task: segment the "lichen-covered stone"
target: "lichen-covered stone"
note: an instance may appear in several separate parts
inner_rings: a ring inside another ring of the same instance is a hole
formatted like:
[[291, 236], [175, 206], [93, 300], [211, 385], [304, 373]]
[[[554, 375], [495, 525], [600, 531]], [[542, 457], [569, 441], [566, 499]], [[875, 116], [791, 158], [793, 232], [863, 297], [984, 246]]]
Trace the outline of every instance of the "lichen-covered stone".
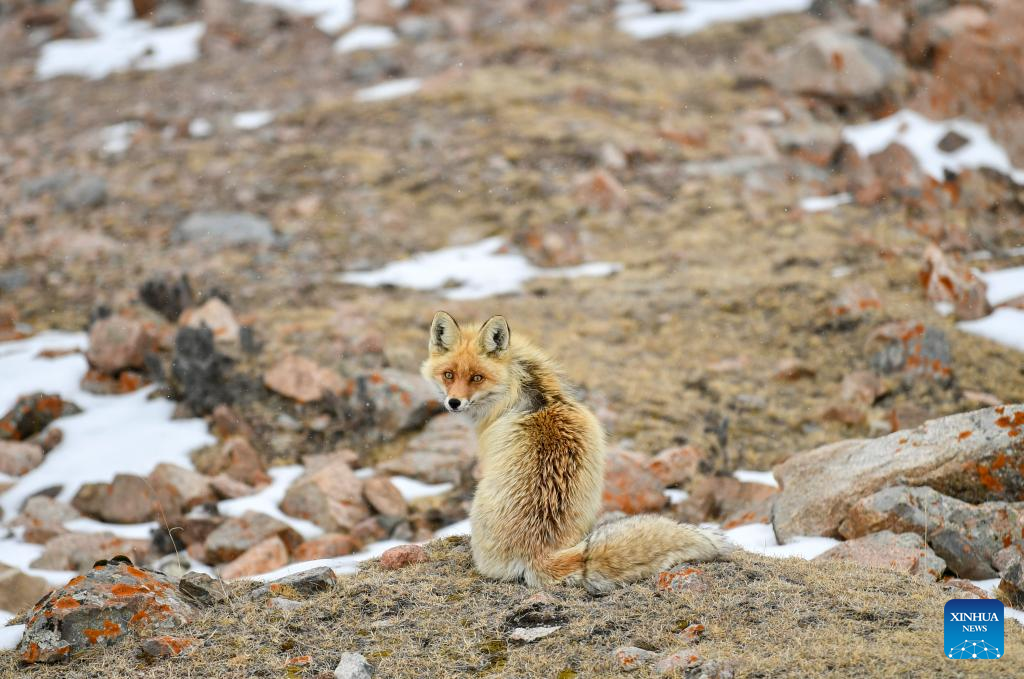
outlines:
[[1006, 545], [1020, 540], [1024, 532], [1024, 502], [991, 502], [972, 504], [946, 496], [928, 487], [892, 486], [856, 502], [839, 528], [840, 533], [849, 540], [882, 530], [920, 535], [958, 577], [972, 579], [989, 579], [997, 576], [996, 556]]
[[15, 404], [0, 419], [0, 440], [24, 441], [45, 429], [48, 425], [59, 417], [76, 414], [82, 411], [75, 404], [63, 400], [59, 395], [37, 392], [19, 398]]
[[836, 536], [851, 507], [861, 499], [893, 484], [927, 485], [946, 495], [973, 503], [992, 501], [1012, 501], [1024, 496], [1024, 476], [1020, 472], [1024, 459], [1024, 405], [1006, 405], [931, 420], [916, 428], [869, 440], [846, 440], [792, 456], [773, 470], [782, 489], [773, 507], [772, 521], [777, 538], [783, 542], [800, 535]]
[[195, 609], [185, 601], [166, 577], [159, 573], [134, 566], [126, 560], [117, 560], [95, 568], [85, 575], [77, 576], [36, 605], [29, 614], [24, 635], [17, 651], [24, 663], [53, 662], [67, 658], [73, 653], [100, 645], [111, 645], [126, 635], [144, 632], [173, 630], [191, 621], [196, 613]]

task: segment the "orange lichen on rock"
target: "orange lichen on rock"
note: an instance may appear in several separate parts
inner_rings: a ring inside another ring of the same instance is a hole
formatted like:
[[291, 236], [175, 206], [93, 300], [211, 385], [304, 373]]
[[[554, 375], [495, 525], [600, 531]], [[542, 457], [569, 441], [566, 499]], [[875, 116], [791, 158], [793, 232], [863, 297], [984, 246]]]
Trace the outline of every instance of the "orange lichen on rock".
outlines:
[[70, 596], [64, 596], [54, 602], [53, 607], [59, 609], [67, 609], [76, 608], [81, 605], [79, 601]]
[[110, 620], [104, 620], [102, 629], [88, 628], [83, 630], [83, 634], [91, 644], [95, 644], [106, 638], [112, 640], [119, 636], [122, 632], [121, 626]]

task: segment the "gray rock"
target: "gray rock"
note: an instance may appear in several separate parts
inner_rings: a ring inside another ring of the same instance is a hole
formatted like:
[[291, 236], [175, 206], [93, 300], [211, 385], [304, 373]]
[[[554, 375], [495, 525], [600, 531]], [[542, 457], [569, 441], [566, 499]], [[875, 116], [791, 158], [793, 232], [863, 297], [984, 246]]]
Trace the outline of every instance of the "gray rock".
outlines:
[[333, 588], [337, 582], [337, 576], [331, 568], [324, 566], [289, 575], [259, 587], [250, 593], [250, 597], [257, 598], [271, 594], [276, 595], [285, 595], [292, 594], [307, 597]]
[[941, 577], [946, 568], [946, 563], [932, 551], [921, 537], [913, 533], [896, 534], [890, 531], [883, 531], [844, 542], [815, 557], [816, 561], [847, 560], [869, 567], [886, 568], [908, 574], [931, 583]]
[[70, 211], [98, 206], [105, 202], [107, 195], [107, 184], [105, 179], [96, 175], [68, 170], [64, 170], [45, 177], [28, 180], [22, 183], [22, 194], [27, 198], [35, 198], [49, 194], [56, 194], [58, 205], [63, 209]]
[[77, 176], [66, 186], [60, 192], [58, 196], [58, 206], [67, 211], [74, 211], [82, 209], [96, 207], [103, 204], [107, 198], [107, 183], [105, 179], [94, 175], [82, 174]]
[[561, 628], [561, 625], [550, 626], [532, 627], [528, 628], [520, 627], [515, 628], [510, 635], [511, 640], [530, 643], [549, 636]]
[[829, 27], [819, 27], [806, 32], [799, 37], [796, 44], [781, 51], [778, 64], [770, 78], [774, 86], [783, 92], [818, 95], [842, 99], [872, 98], [905, 82], [907, 74], [902, 62], [890, 51], [869, 39]]
[[26, 268], [15, 267], [0, 272], [0, 291], [9, 292], [25, 287], [29, 281], [29, 274]]
[[226, 246], [252, 244], [271, 245], [277, 241], [271, 223], [266, 219], [254, 214], [238, 212], [199, 212], [191, 214], [176, 227], [171, 235], [174, 243], [195, 242], [218, 246]]
[[1012, 501], [1024, 495], [1024, 476], [1019, 472], [1024, 460], [1024, 405], [1007, 405], [930, 420], [916, 429], [901, 431], [873, 440], [846, 440], [794, 455], [772, 470], [782, 489], [772, 509], [772, 520], [776, 536], [783, 543], [799, 535], [839, 536], [839, 528], [856, 502], [893, 484], [927, 485], [946, 495], [969, 502]]
[[339, 662], [334, 671], [334, 675], [335, 679], [370, 679], [374, 673], [374, 669], [366, 660], [363, 656], [357, 653], [346, 652], [341, 655]]
[[54, 174], [24, 181], [21, 186], [23, 196], [27, 198], [36, 198], [48, 194], [58, 192], [70, 184], [76, 176], [74, 172], [69, 170], [64, 170]]
[[191, 601], [203, 606], [212, 606], [226, 601], [229, 597], [229, 590], [223, 581], [203, 573], [195, 572], [189, 572], [184, 575], [178, 583], [178, 587], [182, 594]]
[[993, 578], [997, 576], [996, 556], [1008, 541], [1017, 541], [1024, 532], [1024, 503], [988, 502], [975, 505], [946, 496], [928, 487], [893, 486], [856, 502], [838, 531], [849, 540], [882, 530], [889, 530], [899, 533], [915, 533], [922, 536], [958, 577], [975, 580]]
[[444, 37], [446, 33], [446, 25], [442, 20], [435, 17], [416, 15], [402, 16], [397, 23], [397, 30], [400, 36], [419, 42], [437, 39]]

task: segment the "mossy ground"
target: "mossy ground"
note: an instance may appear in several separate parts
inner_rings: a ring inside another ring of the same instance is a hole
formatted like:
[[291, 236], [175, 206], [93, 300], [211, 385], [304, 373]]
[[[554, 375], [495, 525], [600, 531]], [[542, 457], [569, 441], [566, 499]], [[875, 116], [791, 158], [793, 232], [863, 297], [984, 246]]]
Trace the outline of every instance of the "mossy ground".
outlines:
[[[707, 587], [704, 591], [658, 593], [651, 582], [636, 583], [596, 599], [578, 587], [560, 586], [549, 591], [558, 603], [530, 607], [522, 604], [534, 592], [522, 585], [482, 580], [473, 570], [466, 538], [450, 538], [429, 544], [430, 562], [388, 572], [369, 562], [357, 575], [341, 579], [335, 589], [305, 601], [301, 608], [282, 612], [247, 600], [243, 594], [251, 585], [238, 585], [231, 602], [210, 609], [180, 633], [200, 638], [202, 644], [186, 657], [145, 663], [134, 657], [129, 643], [83, 654], [67, 665], [19, 668], [12, 653], [0, 655], [0, 675], [35, 679], [128, 676], [138, 677], [329, 676], [343, 651], [362, 653], [384, 678], [455, 677], [623, 677], [614, 660], [614, 648], [630, 645], [668, 653], [687, 647], [679, 631], [696, 622], [705, 625], [704, 637], [688, 647], [702, 659], [733, 667], [737, 677], [850, 676], [888, 678], [898, 676], [1014, 677], [1024, 660], [1024, 629], [1012, 620], [1006, 623], [1006, 657], [994, 662], [947, 661], [942, 654], [943, 603], [953, 596], [934, 586], [891, 572], [838, 562], [816, 563], [795, 559], [774, 559], [743, 553], [729, 561], [700, 565]], [[563, 625], [556, 633], [530, 645], [508, 640], [514, 626]], [[305, 666], [289, 666], [288, 659], [311, 656]], [[647, 668], [630, 676], [650, 676]]]

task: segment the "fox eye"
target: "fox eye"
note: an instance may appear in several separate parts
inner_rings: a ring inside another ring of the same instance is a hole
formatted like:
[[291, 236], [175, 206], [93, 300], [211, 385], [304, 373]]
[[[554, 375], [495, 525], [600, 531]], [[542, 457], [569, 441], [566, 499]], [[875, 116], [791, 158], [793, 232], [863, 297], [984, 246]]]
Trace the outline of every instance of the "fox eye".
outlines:
[[479, 374], [476, 374], [471, 377], [471, 381], [474, 382], [480, 382], [483, 380], [483, 376]]
[[446, 380], [450, 380], [454, 379], [454, 375], [452, 371], [445, 371], [443, 375]]

